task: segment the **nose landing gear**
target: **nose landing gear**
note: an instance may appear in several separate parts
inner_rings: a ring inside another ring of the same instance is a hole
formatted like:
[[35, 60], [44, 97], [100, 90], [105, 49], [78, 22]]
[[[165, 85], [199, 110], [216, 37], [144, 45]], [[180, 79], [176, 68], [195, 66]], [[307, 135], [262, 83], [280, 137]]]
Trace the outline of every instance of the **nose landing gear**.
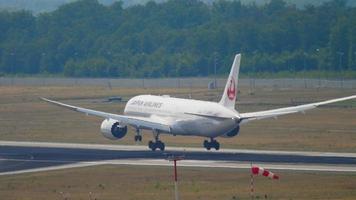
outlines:
[[134, 139], [136, 143], [137, 142], [141, 142], [142, 140], [142, 136], [140, 135], [136, 135]]
[[134, 138], [135, 142], [141, 142], [142, 140], [142, 136], [140, 132], [140, 129], [136, 129], [136, 134]]
[[211, 137], [210, 141], [206, 140], [204, 140], [203, 146], [208, 150], [212, 149], [210, 148], [216, 148], [214, 149], [219, 150], [220, 148], [220, 143], [212, 138]]

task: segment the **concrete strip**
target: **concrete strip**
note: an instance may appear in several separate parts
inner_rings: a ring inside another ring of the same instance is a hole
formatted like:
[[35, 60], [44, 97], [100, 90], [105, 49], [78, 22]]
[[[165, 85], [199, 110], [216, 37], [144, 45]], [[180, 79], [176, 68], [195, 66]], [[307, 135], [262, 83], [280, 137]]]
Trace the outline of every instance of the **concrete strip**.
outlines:
[[[109, 160], [103, 161], [81, 162], [73, 164], [59, 165], [61, 166], [45, 167], [41, 168], [0, 173], [0, 176], [5, 175], [13, 175], [18, 174], [40, 172], [56, 170], [60, 170], [74, 168], [93, 166], [102, 165], [122, 165], [145, 166], [172, 166], [172, 163], [166, 160], [144, 159], [127, 159], [123, 160]], [[346, 166], [324, 165], [314, 165], [284, 164], [262, 163], [254, 163], [254, 164], [268, 169], [275, 170], [302, 171], [309, 171], [332, 172], [356, 172], [356, 166]], [[240, 162], [213, 161], [185, 160], [179, 162], [179, 167], [188, 167], [211, 168], [219, 168], [242, 169], [250, 169], [251, 166], [250, 163]], [[15, 161], [42, 162], [68, 162], [57, 160], [58, 161], [48, 160], [37, 161], [35, 160], [15, 159], [10, 160]]]
[[[9, 146], [32, 147], [43, 147], [62, 148], [85, 149], [113, 150], [130, 151], [142, 151], [149, 150], [147, 146], [137, 145], [116, 145], [94, 144], [86, 144], [64, 143], [40, 142], [30, 142], [22, 141], [24, 142], [12, 141], [0, 141], [0, 146]], [[263, 150], [236, 149], [222, 149], [217, 152], [224, 153], [241, 153], [258, 154], [281, 155], [287, 155], [310, 156], [335, 157], [343, 157], [356, 158], [356, 153], [347, 153], [325, 152], [321, 152], [299, 151], [285, 151]], [[202, 152], [207, 152], [207, 150], [202, 148], [184, 147], [166, 147], [166, 151], [179, 151]], [[213, 153], [218, 151], [212, 151]]]
[[[257, 163], [253, 163], [253, 165], [257, 165], [269, 169], [283, 170], [300, 171], [315, 171], [336, 172], [356, 172], [356, 166], [346, 166], [324, 165], [309, 165], [289, 164]], [[184, 167], [192, 167], [215, 168], [223, 168], [244, 169], [250, 169], [251, 165], [250, 163], [242, 162], [236, 162], [214, 161], [187, 160], [179, 161], [179, 166]], [[150, 160], [145, 159], [141, 160], [118, 160], [102, 161], [103, 164], [130, 165], [157, 166], [172, 166], [172, 164], [165, 160]]]

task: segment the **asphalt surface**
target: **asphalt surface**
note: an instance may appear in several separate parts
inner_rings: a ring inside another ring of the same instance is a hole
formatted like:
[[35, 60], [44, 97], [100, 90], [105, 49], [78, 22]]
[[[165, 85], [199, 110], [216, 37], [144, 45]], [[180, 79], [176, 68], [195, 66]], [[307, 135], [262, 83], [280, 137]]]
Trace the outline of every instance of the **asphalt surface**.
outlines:
[[356, 157], [352, 156], [339, 156], [316, 154], [309, 155], [277, 154], [265, 153], [261, 152], [257, 153], [243, 152], [234, 152], [214, 151], [210, 152], [206, 151], [194, 151], [170, 150], [162, 152], [158, 151], [154, 152], [147, 150], [115, 150], [97, 149], [45, 147], [9, 146], [0, 146], [0, 173], [10, 172], [33, 169], [74, 164], [84, 162], [91, 162], [112, 160], [143, 159], [160, 160], [165, 159], [171, 155], [184, 155], [185, 160], [208, 161], [225, 161], [233, 163], [233, 162], [274, 163], [278, 164], [285, 163], [293, 164], [328, 165], [356, 165]]

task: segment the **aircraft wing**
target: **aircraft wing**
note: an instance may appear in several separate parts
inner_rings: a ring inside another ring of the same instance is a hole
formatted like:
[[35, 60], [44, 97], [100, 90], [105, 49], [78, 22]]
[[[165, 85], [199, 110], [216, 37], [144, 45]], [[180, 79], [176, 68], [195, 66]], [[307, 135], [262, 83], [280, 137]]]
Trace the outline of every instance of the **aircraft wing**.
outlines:
[[277, 117], [277, 116], [295, 113], [302, 112], [327, 104], [335, 103], [336, 102], [349, 100], [354, 99], [356, 99], [356, 95], [346, 97], [329, 100], [320, 102], [307, 104], [296, 106], [282, 108], [264, 111], [245, 113], [240, 113], [239, 116], [242, 124], [252, 120], [257, 120], [261, 119]]
[[49, 103], [75, 111], [89, 115], [100, 117], [108, 119], [113, 119], [123, 123], [129, 125], [136, 127], [140, 127], [154, 130], [158, 130], [166, 132], [170, 132], [171, 130], [169, 123], [164, 120], [156, 117], [153, 119], [146, 117], [127, 116], [98, 111], [79, 107], [74, 106], [51, 100], [44, 98], [40, 98], [43, 100]]

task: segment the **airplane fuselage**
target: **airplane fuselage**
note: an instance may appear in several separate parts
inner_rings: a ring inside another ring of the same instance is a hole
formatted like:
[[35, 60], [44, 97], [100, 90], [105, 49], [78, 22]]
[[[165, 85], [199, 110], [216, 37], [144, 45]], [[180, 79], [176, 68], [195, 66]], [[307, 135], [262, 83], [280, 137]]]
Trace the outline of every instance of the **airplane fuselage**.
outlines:
[[171, 126], [171, 130], [170, 134], [177, 135], [192, 135], [208, 137], [214, 137], [221, 136], [236, 128], [237, 125], [235, 117], [237, 112], [229, 109], [217, 103], [212, 102], [188, 99], [174, 98], [167, 96], [143, 95], [132, 97], [125, 106], [124, 114], [129, 116], [144, 117], [148, 117], [152, 119], [163, 120]]

